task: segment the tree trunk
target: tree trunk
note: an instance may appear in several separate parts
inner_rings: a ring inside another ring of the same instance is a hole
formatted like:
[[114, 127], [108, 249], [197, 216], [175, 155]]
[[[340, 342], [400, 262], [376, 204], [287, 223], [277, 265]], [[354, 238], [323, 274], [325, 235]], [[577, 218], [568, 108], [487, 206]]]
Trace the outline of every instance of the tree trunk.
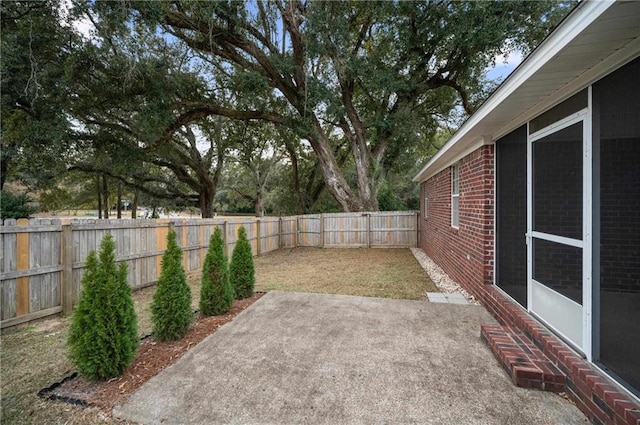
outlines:
[[2, 155], [1, 153], [4, 148], [4, 146], [0, 144], [0, 187], [0, 191], [3, 190], [5, 182], [7, 178], [8, 168], [8, 160], [5, 155]]
[[327, 188], [344, 212], [358, 211], [362, 211], [362, 206], [358, 198], [353, 194], [349, 185], [339, 167], [331, 149], [328, 141], [322, 130], [320, 123], [314, 119], [313, 125], [315, 134], [311, 134], [308, 139], [318, 158], [320, 167], [322, 171]]
[[255, 216], [258, 217], [263, 217], [264, 213], [264, 199], [263, 195], [262, 190], [258, 189], [256, 195], [254, 202], [255, 208]]
[[102, 192], [104, 212], [103, 215], [104, 219], [109, 219], [109, 203], [108, 196], [109, 198], [108, 188], [108, 184], [106, 175], [103, 175], [102, 178]]
[[[366, 133], [363, 124], [353, 103], [354, 80], [340, 81], [340, 82], [342, 99], [344, 104], [347, 117], [351, 126], [344, 124], [343, 129], [347, 134], [351, 147], [354, 163], [356, 170], [358, 195], [362, 210], [367, 211], [376, 211], [378, 207], [373, 188], [373, 180], [372, 175], [373, 165], [371, 159], [372, 157], [367, 144]], [[342, 73], [338, 72], [339, 77]]]
[[131, 217], [132, 219], [136, 219], [137, 217], [138, 197], [138, 192], [137, 190], [134, 194], [134, 196], [131, 209]]
[[199, 205], [201, 212], [201, 218], [213, 218], [213, 205], [218, 183], [224, 162], [225, 151], [221, 148], [217, 153], [215, 169], [213, 176], [209, 175], [209, 166], [204, 170], [200, 170], [199, 174]]
[[102, 194], [100, 181], [100, 177], [99, 175], [96, 179], [97, 198], [98, 206], [98, 218], [102, 220]]
[[213, 203], [215, 195], [215, 189], [214, 184], [208, 183], [202, 185], [199, 194], [199, 207], [201, 211], [201, 218], [213, 218]]
[[298, 164], [298, 160], [297, 155], [294, 148], [289, 143], [285, 143], [285, 147], [289, 156], [291, 162], [292, 168], [292, 187], [294, 194], [296, 204], [296, 208], [297, 214], [304, 214], [305, 210], [305, 207], [300, 188], [300, 182]]
[[118, 184], [117, 191], [117, 219], [122, 219], [122, 186]]

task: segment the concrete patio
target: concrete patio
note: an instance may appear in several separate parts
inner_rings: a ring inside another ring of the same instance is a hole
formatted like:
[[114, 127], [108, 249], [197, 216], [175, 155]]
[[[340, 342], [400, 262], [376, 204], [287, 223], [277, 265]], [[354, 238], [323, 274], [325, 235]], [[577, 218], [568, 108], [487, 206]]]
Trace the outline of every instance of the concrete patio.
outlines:
[[145, 424], [295, 424], [373, 424], [390, 423], [453, 424], [587, 424], [585, 416], [570, 402], [555, 394], [515, 387], [480, 338], [480, 323], [495, 323], [484, 308], [478, 306], [333, 295], [290, 293], [272, 291], [186, 354], [176, 363], [146, 383], [124, 405], [114, 408], [115, 417]]

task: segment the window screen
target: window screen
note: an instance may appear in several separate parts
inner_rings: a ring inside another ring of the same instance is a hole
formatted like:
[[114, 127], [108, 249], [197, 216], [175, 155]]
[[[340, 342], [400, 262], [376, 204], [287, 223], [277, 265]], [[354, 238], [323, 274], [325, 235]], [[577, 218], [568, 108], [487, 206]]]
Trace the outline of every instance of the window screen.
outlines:
[[533, 278], [537, 281], [580, 304], [582, 304], [582, 249], [571, 246], [534, 238], [533, 237], [534, 251], [534, 261]]
[[583, 123], [579, 122], [543, 138], [533, 142], [533, 176], [534, 230], [540, 232], [581, 240], [582, 236], [583, 186], [582, 156], [583, 148]]
[[629, 64], [593, 85], [593, 99], [595, 112], [594, 139], [599, 138], [600, 190], [600, 243], [599, 258], [600, 284], [599, 335], [600, 363], [628, 384], [631, 390], [640, 395], [640, 260], [640, 78], [640, 59], [636, 59]]
[[527, 201], [526, 190], [527, 168], [527, 126], [523, 126], [497, 141], [495, 146], [496, 160], [496, 284], [523, 306], [527, 307], [527, 251], [525, 235], [527, 228]]

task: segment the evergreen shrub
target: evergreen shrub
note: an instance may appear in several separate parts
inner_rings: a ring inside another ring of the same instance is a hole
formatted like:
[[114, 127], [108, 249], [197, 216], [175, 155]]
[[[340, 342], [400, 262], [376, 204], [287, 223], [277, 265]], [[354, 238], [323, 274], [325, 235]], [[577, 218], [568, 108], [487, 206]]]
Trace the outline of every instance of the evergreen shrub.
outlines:
[[231, 284], [235, 292], [236, 299], [241, 299], [253, 296], [255, 284], [255, 269], [251, 247], [247, 237], [246, 228], [240, 227], [238, 234], [238, 239], [233, 251], [230, 266], [230, 278]]
[[225, 252], [225, 246], [220, 229], [216, 228], [210, 239], [209, 246], [203, 267], [202, 278], [200, 304], [200, 310], [201, 314], [208, 316], [225, 314], [230, 310], [234, 297], [233, 289], [230, 284], [228, 262]]
[[116, 267], [115, 256], [115, 244], [111, 235], [107, 234], [102, 240], [99, 255], [92, 251], [87, 258], [85, 272], [82, 279], [83, 288], [73, 316], [68, 340], [70, 360], [77, 366], [79, 374], [90, 380], [104, 380], [121, 375], [134, 359], [138, 344], [137, 324], [130, 287], [127, 281], [127, 266], [122, 263]]
[[0, 193], [0, 219], [4, 220], [9, 219], [15, 219], [28, 218], [38, 210], [30, 205], [31, 199], [25, 194], [14, 194], [3, 189]]
[[161, 273], [151, 306], [154, 337], [160, 341], [168, 341], [181, 339], [186, 333], [193, 318], [193, 312], [191, 306], [191, 291], [187, 283], [186, 275], [182, 263], [182, 251], [176, 240], [176, 234], [172, 229], [167, 235], [167, 247], [162, 259]]

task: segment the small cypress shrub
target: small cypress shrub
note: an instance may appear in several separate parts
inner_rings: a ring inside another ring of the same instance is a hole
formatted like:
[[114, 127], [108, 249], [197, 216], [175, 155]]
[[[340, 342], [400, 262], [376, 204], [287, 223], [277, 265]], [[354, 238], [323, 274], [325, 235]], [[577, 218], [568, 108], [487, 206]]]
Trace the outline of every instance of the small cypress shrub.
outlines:
[[182, 338], [186, 333], [193, 318], [193, 312], [191, 308], [191, 290], [187, 284], [186, 275], [182, 263], [182, 251], [176, 240], [176, 235], [175, 231], [169, 231], [167, 239], [167, 247], [162, 259], [161, 273], [151, 306], [154, 336], [157, 340], [164, 341], [176, 340]]
[[228, 261], [225, 252], [224, 243], [220, 229], [216, 228], [210, 239], [209, 246], [203, 268], [200, 303], [200, 313], [206, 316], [219, 315], [226, 313], [230, 310], [234, 297], [233, 289], [230, 284], [229, 277]]
[[87, 258], [86, 268], [82, 281], [83, 289], [77, 306], [73, 316], [68, 341], [70, 351], [69, 356], [81, 375], [91, 380], [103, 380], [121, 375], [134, 358], [138, 344], [137, 323], [131, 293], [131, 289], [127, 282], [127, 268], [125, 264], [115, 265], [115, 243], [108, 233], [102, 240], [99, 255], [92, 251]]
[[255, 270], [251, 246], [247, 238], [245, 227], [240, 227], [238, 234], [238, 239], [233, 251], [230, 266], [230, 280], [235, 293], [236, 300], [250, 297], [254, 294], [255, 280]]

